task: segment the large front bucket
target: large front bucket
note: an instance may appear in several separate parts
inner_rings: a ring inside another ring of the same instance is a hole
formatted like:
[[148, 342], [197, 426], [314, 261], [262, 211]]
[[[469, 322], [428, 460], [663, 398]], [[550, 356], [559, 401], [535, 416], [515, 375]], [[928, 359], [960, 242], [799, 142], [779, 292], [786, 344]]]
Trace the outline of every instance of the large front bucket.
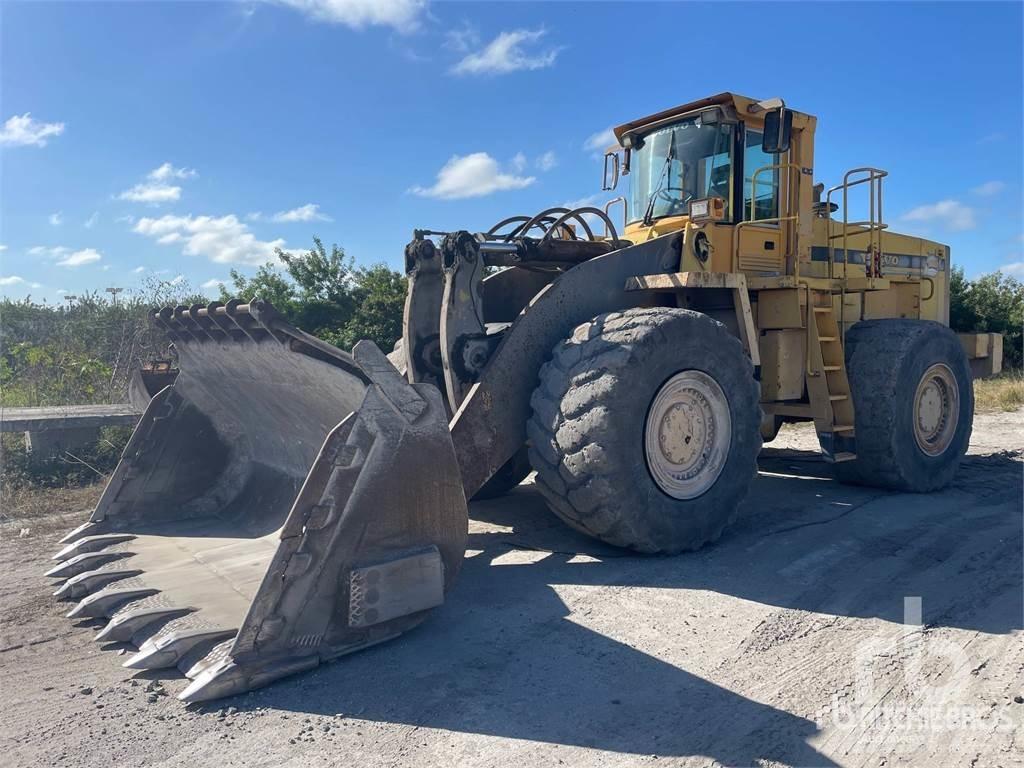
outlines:
[[417, 624], [442, 601], [462, 562], [467, 534], [467, 508], [440, 391], [429, 385], [410, 385], [371, 342], [359, 342], [351, 356], [285, 324], [267, 303], [163, 309], [155, 317], [174, 342], [181, 370], [176, 382], [152, 398], [90, 520], [67, 536], [49, 576], [64, 580], [55, 595], [80, 600], [68, 616], [108, 619], [96, 640], [130, 642], [140, 649], [124, 665], [136, 669], [178, 668], [193, 680], [180, 696], [189, 703], [237, 693], [398, 635]]

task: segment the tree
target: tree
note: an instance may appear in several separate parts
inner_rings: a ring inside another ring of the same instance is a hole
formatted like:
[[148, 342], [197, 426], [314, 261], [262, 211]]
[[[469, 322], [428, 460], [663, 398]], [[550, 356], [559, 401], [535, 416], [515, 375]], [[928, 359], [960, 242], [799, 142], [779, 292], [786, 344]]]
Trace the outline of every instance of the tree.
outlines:
[[302, 301], [316, 301], [345, 303], [349, 296], [354, 266], [354, 261], [350, 256], [347, 260], [344, 250], [333, 244], [329, 256], [320, 239], [314, 236], [314, 247], [307, 252], [295, 255], [277, 248], [276, 254], [285, 266], [288, 273], [302, 291]]
[[392, 350], [396, 341], [402, 336], [402, 325], [407, 282], [404, 276], [382, 264], [377, 264], [367, 268], [361, 268], [356, 271], [352, 296], [356, 308], [341, 334], [342, 348], [350, 349], [360, 339], [371, 339], [386, 353]]
[[226, 302], [233, 298], [249, 301], [257, 297], [270, 302], [288, 321], [293, 321], [299, 306], [299, 297], [294, 284], [272, 263], [268, 262], [259, 268], [253, 277], [248, 278], [237, 270], [231, 268], [230, 275], [234, 290], [229, 291], [222, 283], [220, 289], [220, 301]]
[[961, 268], [955, 267], [950, 282], [950, 325], [954, 330], [962, 332], [991, 332], [1003, 334], [1004, 368], [1020, 368], [1024, 362], [1022, 350], [1024, 319], [1024, 285], [1019, 280], [998, 272], [984, 275], [972, 281], [966, 279]]
[[338, 331], [350, 322], [355, 308], [355, 303], [352, 296], [353, 284], [353, 262], [337, 245], [333, 245], [329, 255], [319, 239], [314, 237], [314, 247], [305, 253], [293, 254], [278, 249], [277, 254], [298, 289], [298, 302], [295, 313], [290, 319], [299, 327], [330, 341], [335, 337]]
[[272, 262], [262, 265], [250, 279], [235, 270], [231, 270], [232, 290], [221, 287], [221, 301], [236, 297], [249, 300], [257, 296], [270, 302], [290, 323], [343, 349], [350, 349], [360, 339], [371, 339], [387, 353], [401, 336], [406, 284], [404, 276], [382, 264], [356, 268], [352, 258], [335, 244], [329, 252], [318, 238], [314, 238], [314, 245], [309, 251], [293, 253], [277, 250], [277, 257], [284, 266], [284, 272]]

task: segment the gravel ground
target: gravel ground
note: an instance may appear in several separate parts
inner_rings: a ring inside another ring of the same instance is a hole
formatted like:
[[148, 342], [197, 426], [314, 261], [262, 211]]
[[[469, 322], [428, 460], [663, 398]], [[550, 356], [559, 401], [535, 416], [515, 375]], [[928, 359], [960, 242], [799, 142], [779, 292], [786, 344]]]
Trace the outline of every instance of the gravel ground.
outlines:
[[762, 454], [759, 476], [735, 526], [714, 547], [676, 558], [642, 558], [602, 546], [567, 529], [548, 513], [529, 481], [504, 499], [473, 505], [467, 563], [453, 596], [424, 626], [399, 639], [257, 692], [205, 706], [185, 708], [171, 695], [184, 688], [184, 679], [130, 673], [122, 668], [124, 646], [95, 644], [91, 627], [62, 618], [68, 606], [52, 599], [43, 575], [60, 534], [82, 520], [82, 513], [25, 517], [8, 510], [0, 527], [0, 688], [5, 706], [0, 725], [1, 766], [433, 766], [678, 765], [1007, 766], [1024, 764], [1024, 647], [1022, 629], [1022, 472], [1024, 412], [978, 415], [970, 451], [952, 487], [933, 495], [905, 495], [838, 485], [816, 453], [812, 429], [788, 426]]

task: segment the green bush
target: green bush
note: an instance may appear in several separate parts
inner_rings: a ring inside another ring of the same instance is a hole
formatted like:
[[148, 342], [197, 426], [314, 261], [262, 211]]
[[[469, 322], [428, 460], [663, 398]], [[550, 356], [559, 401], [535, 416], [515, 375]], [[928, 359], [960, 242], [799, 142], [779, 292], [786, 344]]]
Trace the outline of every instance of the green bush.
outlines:
[[128, 383], [132, 373], [143, 361], [166, 354], [167, 340], [164, 334], [151, 325], [150, 313], [154, 307], [169, 304], [207, 303], [207, 299], [192, 292], [187, 284], [150, 280], [142, 288], [115, 301], [94, 293], [85, 294], [64, 306], [32, 301], [30, 297], [23, 300], [0, 299], [0, 405], [11, 407], [122, 402], [126, 400]]
[[950, 284], [950, 326], [958, 332], [990, 332], [1003, 334], [1003, 368], [1020, 369], [1024, 364], [1024, 357], [1022, 331], [1024, 327], [1024, 285], [1018, 280], [1000, 272], [984, 275], [972, 281], [965, 278], [962, 268], [954, 267]]

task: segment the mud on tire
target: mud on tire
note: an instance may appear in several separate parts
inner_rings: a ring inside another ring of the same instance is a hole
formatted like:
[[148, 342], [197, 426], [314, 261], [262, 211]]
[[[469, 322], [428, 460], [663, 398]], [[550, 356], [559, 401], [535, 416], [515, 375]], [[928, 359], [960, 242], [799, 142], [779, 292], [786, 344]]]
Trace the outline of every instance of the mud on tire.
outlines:
[[[916, 492], [939, 490], [950, 482], [967, 448], [972, 428], [974, 406], [972, 380], [967, 358], [955, 334], [947, 327], [937, 322], [907, 319], [884, 319], [857, 323], [846, 334], [845, 357], [855, 410], [856, 460], [835, 464], [836, 477], [844, 482]], [[947, 393], [954, 408], [955, 428], [950, 428], [946, 449], [933, 456], [921, 448], [915, 433], [918, 391], [924, 374], [935, 366], [944, 366], [955, 379], [956, 391]]]
[[[529, 456], [537, 475], [536, 483], [552, 510], [570, 526], [611, 544], [649, 553], [673, 553], [697, 548], [718, 538], [734, 516], [756, 471], [756, 459], [761, 446], [759, 392], [750, 360], [737, 338], [720, 323], [701, 313], [676, 308], [645, 308], [605, 314], [577, 327], [571, 337], [555, 346], [551, 360], [541, 368], [539, 385], [531, 399], [533, 414], [528, 424]], [[681, 371], [698, 370], [711, 377], [724, 394], [729, 414], [729, 445], [717, 479], [700, 496], [683, 500], [668, 495], [653, 478], [646, 459], [645, 432], [649, 408], [664, 384]]]

